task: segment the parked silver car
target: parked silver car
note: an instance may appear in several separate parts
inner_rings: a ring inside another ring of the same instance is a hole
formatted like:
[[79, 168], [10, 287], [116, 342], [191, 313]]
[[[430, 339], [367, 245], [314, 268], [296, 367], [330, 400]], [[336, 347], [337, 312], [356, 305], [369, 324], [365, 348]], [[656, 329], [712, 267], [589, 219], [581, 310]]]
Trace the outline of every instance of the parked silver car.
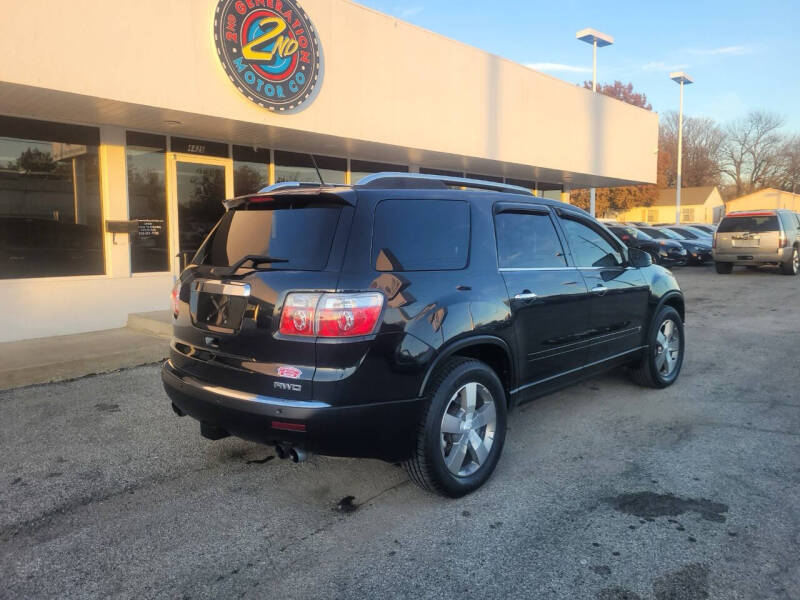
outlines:
[[800, 270], [800, 214], [789, 210], [758, 210], [756, 211], [742, 211], [729, 213], [721, 222], [714, 237], [714, 258], [717, 272], [721, 274], [730, 274], [735, 265], [755, 266], [768, 265], [779, 266], [783, 274], [796, 276]]

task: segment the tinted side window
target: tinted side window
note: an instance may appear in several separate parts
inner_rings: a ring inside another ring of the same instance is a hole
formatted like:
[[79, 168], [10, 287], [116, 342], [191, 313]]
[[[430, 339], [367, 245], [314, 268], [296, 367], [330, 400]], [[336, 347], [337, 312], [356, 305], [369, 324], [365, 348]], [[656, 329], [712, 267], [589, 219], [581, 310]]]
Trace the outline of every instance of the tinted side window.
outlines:
[[468, 203], [461, 201], [433, 200], [385, 200], [378, 204], [375, 211], [372, 250], [372, 263], [378, 271], [456, 270], [465, 268], [467, 264], [470, 234], [470, 209]]
[[584, 224], [574, 220], [564, 218], [562, 222], [566, 232], [567, 239], [572, 251], [576, 266], [581, 267], [607, 267], [620, 266], [624, 263], [621, 253], [603, 236], [598, 232]]
[[796, 216], [791, 213], [780, 213], [780, 219], [783, 225], [784, 231], [790, 233], [796, 228], [797, 220]]
[[562, 246], [549, 215], [545, 214], [513, 212], [504, 212], [496, 215], [495, 220], [499, 264], [500, 268], [524, 268], [563, 267], [567, 264]]
[[677, 233], [683, 237], [687, 239], [698, 239], [699, 236], [688, 230], [684, 228], [673, 227], [675, 228], [669, 228], [673, 231]]

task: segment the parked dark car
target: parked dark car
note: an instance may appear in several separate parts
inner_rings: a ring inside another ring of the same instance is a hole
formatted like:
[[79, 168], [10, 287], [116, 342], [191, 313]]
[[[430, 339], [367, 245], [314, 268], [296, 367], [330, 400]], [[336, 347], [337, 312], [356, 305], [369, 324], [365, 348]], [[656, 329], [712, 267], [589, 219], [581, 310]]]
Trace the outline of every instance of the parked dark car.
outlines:
[[717, 227], [716, 225], [702, 224], [694, 224], [690, 223], [685, 225], [690, 227], [694, 230], [698, 230], [707, 234], [712, 237], [716, 231]]
[[625, 364], [638, 383], [659, 389], [673, 384], [680, 372], [684, 354], [684, 297], [671, 273], [637, 249], [627, 249], [583, 210], [535, 196], [521, 188], [457, 178], [402, 174], [377, 174], [353, 186], [302, 188], [280, 184], [256, 194], [224, 202], [227, 210], [178, 281], [173, 292], [174, 338], [161, 376], [176, 413], [200, 420], [202, 434], [212, 440], [232, 435], [275, 446], [279, 456], [303, 460], [308, 452], [402, 462], [411, 478], [422, 487], [449, 496], [462, 496], [484, 483], [497, 465], [504, 443], [508, 411], [527, 400]]
[[612, 226], [608, 228], [630, 248], [637, 248], [650, 254], [653, 263], [666, 266], [686, 265], [688, 255], [686, 249], [679, 243], [675, 241], [664, 239], [657, 240], [635, 227], [617, 226]]
[[699, 239], [692, 239], [684, 238], [679, 234], [666, 228], [646, 227], [638, 227], [639, 230], [644, 232], [656, 239], [671, 240], [676, 241], [682, 245], [687, 251], [687, 264], [694, 265], [698, 265], [709, 264], [713, 262], [712, 249], [711, 244]]
[[672, 225], [663, 227], [677, 234], [684, 239], [693, 240], [698, 240], [705, 243], [712, 244], [713, 235], [702, 230], [686, 225]]

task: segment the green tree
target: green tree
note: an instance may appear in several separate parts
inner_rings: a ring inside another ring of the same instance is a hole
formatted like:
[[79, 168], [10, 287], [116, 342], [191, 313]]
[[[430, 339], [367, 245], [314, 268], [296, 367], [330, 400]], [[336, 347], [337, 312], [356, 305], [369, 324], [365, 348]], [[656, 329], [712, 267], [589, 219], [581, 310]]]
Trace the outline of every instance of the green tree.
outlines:
[[52, 159], [52, 155], [48, 152], [43, 152], [38, 148], [34, 147], [25, 149], [16, 160], [8, 162], [8, 168], [14, 170], [30, 172], [51, 172], [55, 171], [57, 167], [57, 163]]

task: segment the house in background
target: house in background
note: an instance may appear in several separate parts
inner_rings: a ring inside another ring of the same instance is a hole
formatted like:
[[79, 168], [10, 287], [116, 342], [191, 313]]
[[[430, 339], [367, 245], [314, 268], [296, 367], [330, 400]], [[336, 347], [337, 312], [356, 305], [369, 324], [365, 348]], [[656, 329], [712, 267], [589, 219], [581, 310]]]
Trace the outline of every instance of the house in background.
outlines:
[[[719, 222], [725, 214], [725, 205], [717, 186], [704, 186], [700, 187], [682, 188], [680, 223], [701, 223], [714, 224]], [[675, 223], [676, 192], [674, 188], [659, 190], [659, 198], [650, 206], [633, 207], [616, 215], [616, 219], [623, 222], [627, 221], [644, 222], [651, 224], [658, 223]]]
[[787, 209], [800, 212], [800, 194], [796, 194], [772, 188], [766, 188], [756, 192], [731, 200], [727, 202], [727, 212], [746, 210], [771, 209]]

